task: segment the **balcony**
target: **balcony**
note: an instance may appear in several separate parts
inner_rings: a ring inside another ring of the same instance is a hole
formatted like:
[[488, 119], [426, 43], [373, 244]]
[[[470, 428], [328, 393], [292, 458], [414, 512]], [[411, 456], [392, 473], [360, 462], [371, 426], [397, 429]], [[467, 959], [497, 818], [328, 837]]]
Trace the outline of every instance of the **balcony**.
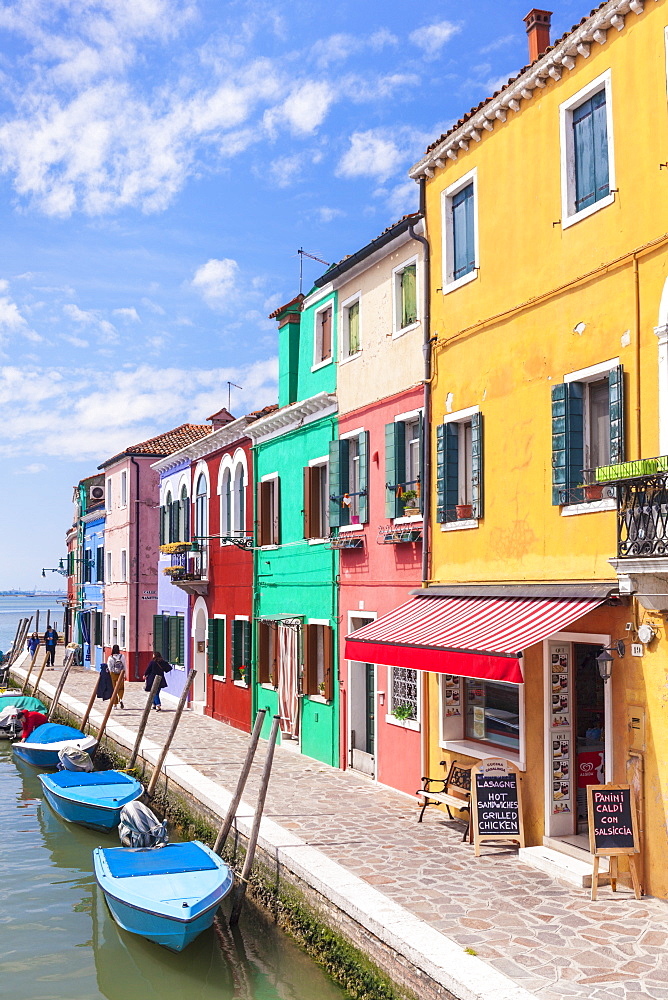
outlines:
[[171, 578], [172, 584], [190, 594], [205, 596], [208, 592], [208, 563], [206, 551], [193, 552], [188, 551], [184, 552], [172, 553], [170, 566], [162, 571]]
[[610, 561], [618, 575], [621, 593], [635, 593], [642, 606], [649, 610], [668, 610], [668, 456], [663, 456], [596, 469], [596, 480], [616, 489], [617, 500], [617, 556]]
[[377, 544], [393, 544], [414, 543], [422, 540], [423, 534], [423, 526], [420, 522], [414, 524], [396, 525], [388, 524], [380, 525], [378, 531], [377, 540]]

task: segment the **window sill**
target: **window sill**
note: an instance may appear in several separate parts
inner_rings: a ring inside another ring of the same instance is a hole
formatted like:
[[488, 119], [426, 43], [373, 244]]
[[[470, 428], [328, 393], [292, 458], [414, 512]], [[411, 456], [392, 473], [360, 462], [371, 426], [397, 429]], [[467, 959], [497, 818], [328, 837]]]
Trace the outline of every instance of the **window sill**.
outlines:
[[617, 500], [614, 498], [607, 498], [599, 500], [572, 504], [563, 506], [561, 510], [561, 516], [570, 516], [593, 513], [601, 511], [615, 511], [617, 508]]
[[612, 193], [582, 210], [569, 216], [561, 225], [562, 230], [566, 229], [589, 217], [604, 208], [614, 203], [615, 199], [615, 193]]
[[418, 515], [403, 516], [398, 518], [393, 518], [393, 524], [397, 525], [423, 523], [423, 515], [422, 514]]
[[386, 723], [406, 729], [408, 729], [416, 732], [420, 732], [421, 728], [419, 721], [415, 720], [403, 720], [397, 719], [394, 715], [388, 714], [385, 717]]
[[279, 548], [279, 544], [271, 543], [273, 544], [261, 545], [258, 547], [263, 551], [268, 551], [275, 550]]
[[312, 538], [308, 539], [308, 544], [311, 545], [320, 545], [324, 544], [327, 539], [325, 538]]
[[238, 680], [235, 679], [233, 682], [234, 686], [239, 687], [244, 689], [248, 689], [249, 685], [246, 681]]
[[517, 752], [500, 748], [495, 746], [486, 747], [482, 744], [465, 740], [459, 740], [457, 741], [439, 741], [440, 748], [458, 753], [463, 753], [471, 757], [478, 759], [483, 759], [489, 757], [499, 757], [509, 760], [516, 764], [521, 771], [526, 771], [526, 763], [520, 760], [519, 754]]
[[420, 322], [418, 319], [417, 321], [407, 326], [397, 330], [393, 331], [392, 338], [394, 340], [398, 339], [405, 334], [417, 329], [420, 327]]
[[366, 525], [363, 524], [352, 524], [346, 525], [339, 526], [339, 533], [347, 533], [363, 531]]
[[478, 275], [478, 268], [476, 267], [470, 272], [458, 279], [443, 285], [442, 292], [444, 296], [477, 279]]
[[278, 690], [277, 689], [276, 687], [270, 683], [269, 683], [264, 682], [259, 685], [262, 689], [274, 692]]
[[312, 373], [321, 369], [333, 363], [333, 357], [330, 357], [322, 361], [315, 363], [311, 368]]
[[227, 678], [223, 675], [212, 674], [210, 675], [213, 681], [220, 682], [225, 682]]
[[355, 353], [356, 354], [349, 355], [340, 359], [339, 364], [340, 365], [348, 363], [360, 357], [362, 351], [360, 350]]
[[448, 522], [441, 524], [441, 531], [445, 532], [452, 531], [467, 530], [477, 528], [479, 527], [479, 520], [475, 518], [469, 518], [456, 521]]
[[309, 694], [307, 696], [310, 701], [316, 703], [328, 705], [332, 703], [323, 696], [319, 695]]

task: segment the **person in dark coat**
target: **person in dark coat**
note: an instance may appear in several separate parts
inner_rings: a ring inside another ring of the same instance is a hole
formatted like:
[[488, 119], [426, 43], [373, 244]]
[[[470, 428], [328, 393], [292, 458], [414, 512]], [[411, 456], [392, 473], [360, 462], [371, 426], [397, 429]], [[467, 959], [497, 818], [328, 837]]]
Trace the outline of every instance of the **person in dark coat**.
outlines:
[[27, 647], [29, 652], [32, 657], [40, 643], [39, 636], [37, 632], [33, 632], [29, 638], [27, 643]]
[[113, 692], [113, 682], [107, 664], [103, 662], [100, 667], [100, 675], [97, 687], [97, 697], [105, 701], [109, 700], [112, 696]]
[[148, 665], [144, 678], [145, 682], [145, 690], [150, 692], [156, 676], [160, 676], [162, 679], [153, 699], [153, 708], [161, 712], [160, 691], [168, 686], [165, 677], [165, 673], [171, 671], [171, 665], [163, 659], [161, 653], [156, 651]]
[[51, 626], [45, 631], [43, 639], [45, 646], [47, 657], [47, 662], [51, 667], [55, 667], [55, 657], [58, 640], [58, 632]]

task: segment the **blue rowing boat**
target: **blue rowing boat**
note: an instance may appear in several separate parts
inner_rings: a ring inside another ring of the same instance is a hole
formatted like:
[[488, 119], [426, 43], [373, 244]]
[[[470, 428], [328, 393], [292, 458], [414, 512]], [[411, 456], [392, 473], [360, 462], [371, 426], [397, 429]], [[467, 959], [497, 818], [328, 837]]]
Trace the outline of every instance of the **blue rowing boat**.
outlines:
[[93, 851], [95, 875], [114, 919], [121, 928], [178, 952], [182, 950], [213, 923], [216, 910], [233, 885], [233, 873], [225, 862], [200, 841], [172, 844], [159, 848], [98, 848]]
[[121, 807], [140, 797], [143, 791], [141, 783], [135, 779], [118, 771], [89, 772], [64, 770], [56, 773], [39, 775], [46, 799], [57, 814], [66, 821], [108, 833], [119, 826]]
[[54, 723], [45, 723], [34, 730], [26, 740], [13, 744], [13, 752], [19, 759], [37, 767], [48, 769], [57, 769], [59, 764], [58, 752], [65, 747], [74, 746], [92, 755], [97, 743], [94, 737], [86, 735], [82, 732], [71, 727]]

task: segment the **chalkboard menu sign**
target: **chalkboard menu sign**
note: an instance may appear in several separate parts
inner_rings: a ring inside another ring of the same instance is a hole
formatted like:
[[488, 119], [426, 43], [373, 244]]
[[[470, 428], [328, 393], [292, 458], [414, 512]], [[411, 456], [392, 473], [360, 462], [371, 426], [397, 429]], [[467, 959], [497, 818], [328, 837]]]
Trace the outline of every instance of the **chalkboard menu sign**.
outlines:
[[515, 842], [524, 847], [524, 835], [521, 802], [521, 788], [518, 770], [514, 764], [501, 758], [486, 758], [473, 769], [472, 803], [473, 807], [473, 839], [476, 857], [480, 855], [481, 842], [490, 842], [493, 846], [497, 841], [499, 846], [505, 846], [510, 842]]
[[599, 857], [604, 856], [611, 856], [609, 877], [612, 888], [615, 892], [619, 873], [618, 866], [618, 856], [628, 855], [630, 874], [636, 898], [640, 898], [641, 890], [634, 855], [639, 854], [639, 844], [635, 804], [632, 791], [629, 785], [606, 785], [587, 785], [590, 850], [594, 858], [594, 868], [592, 882], [592, 899], [596, 898], [599, 874]]

